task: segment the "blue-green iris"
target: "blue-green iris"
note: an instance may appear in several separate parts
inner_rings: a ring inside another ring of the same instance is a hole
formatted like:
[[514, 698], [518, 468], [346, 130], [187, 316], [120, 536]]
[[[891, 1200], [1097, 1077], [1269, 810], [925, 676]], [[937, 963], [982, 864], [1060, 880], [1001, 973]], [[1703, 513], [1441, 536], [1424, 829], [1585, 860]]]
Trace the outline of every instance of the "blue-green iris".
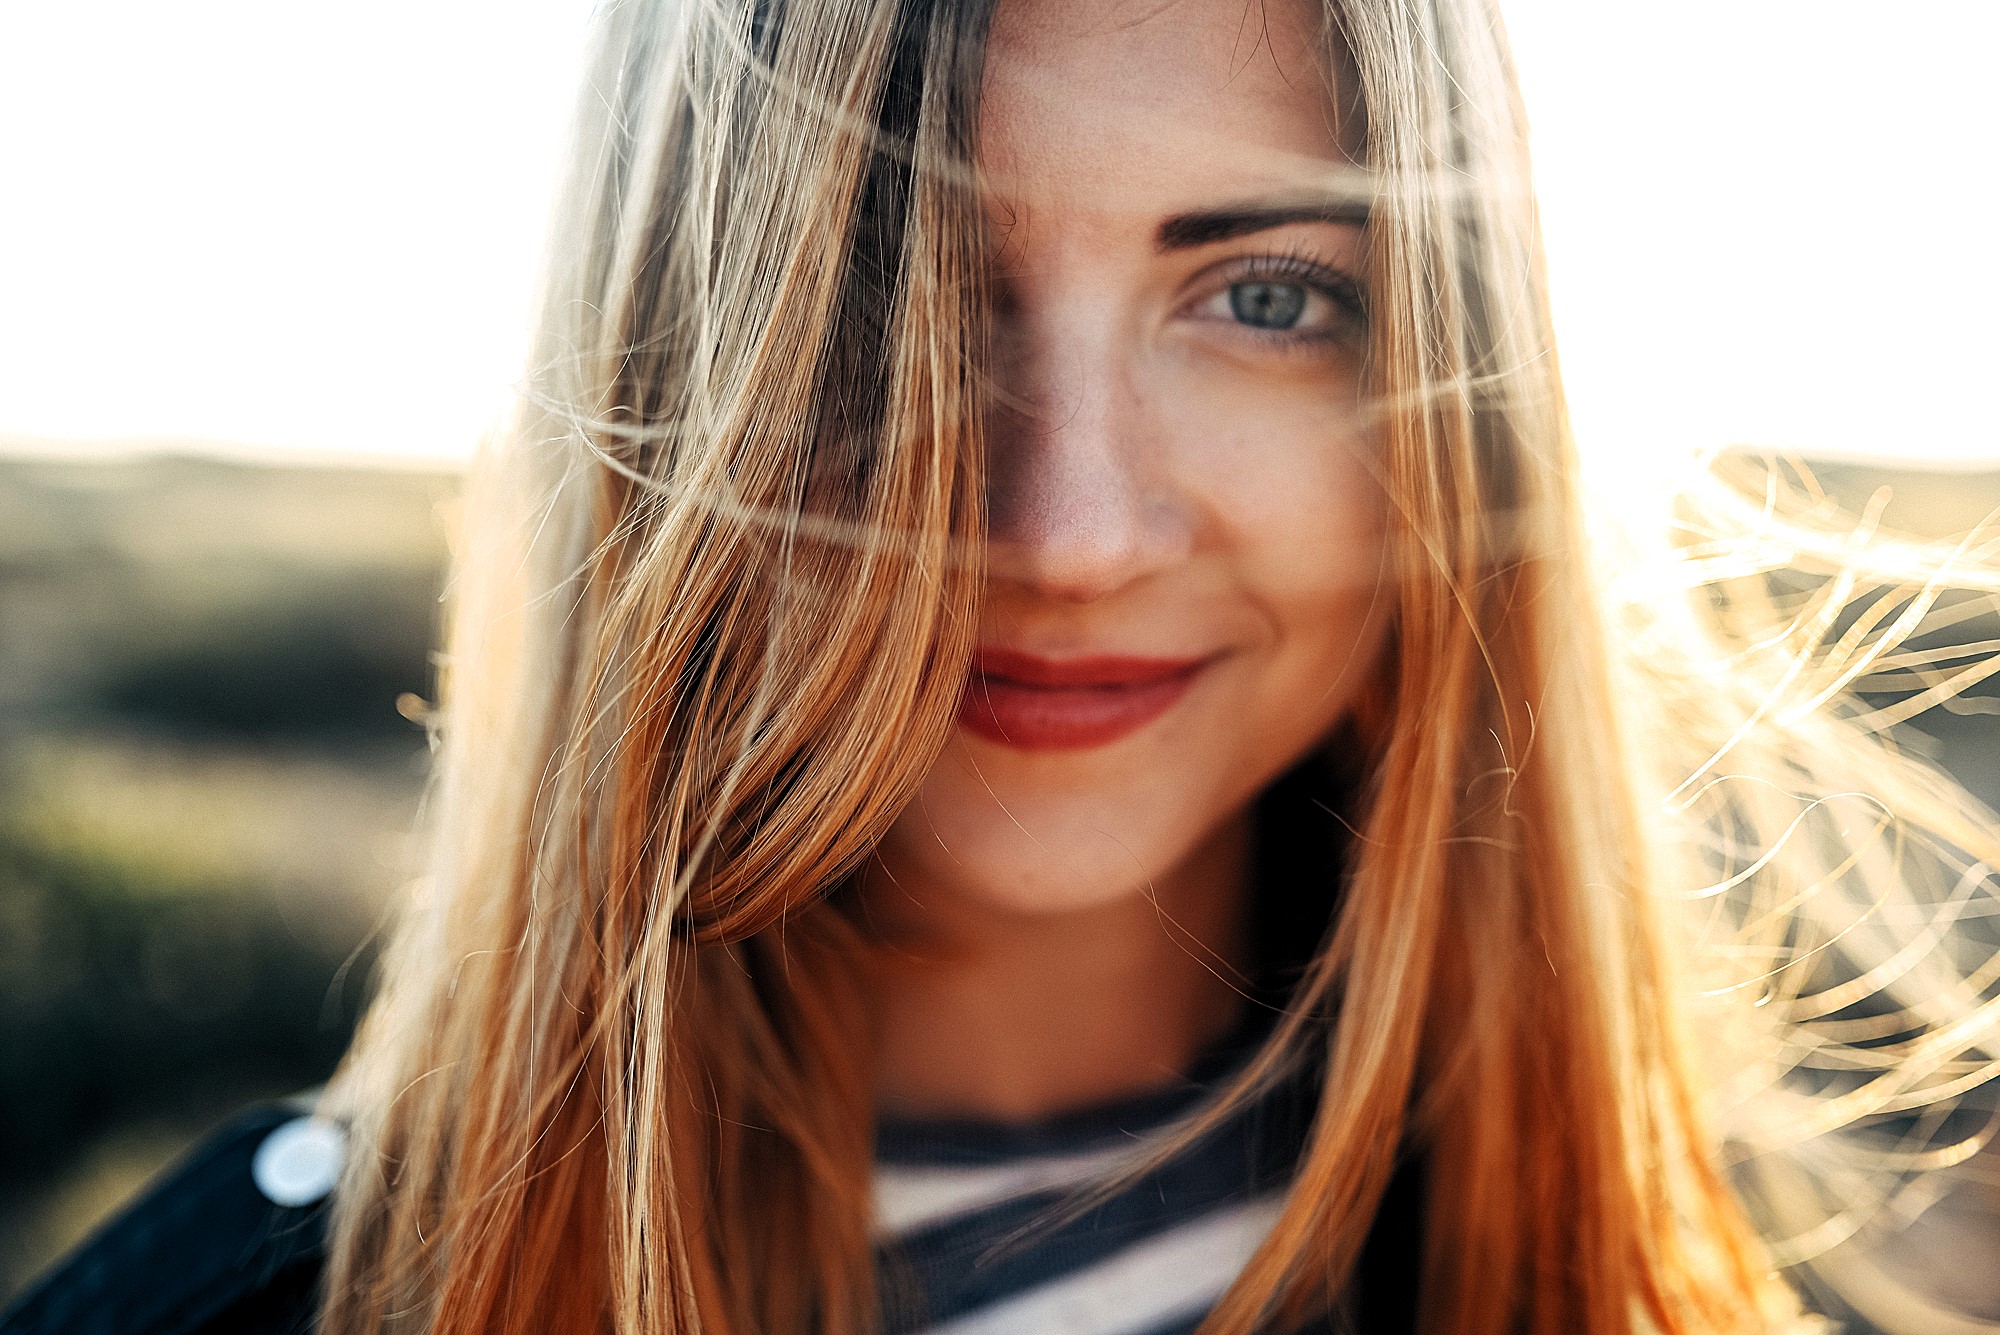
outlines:
[[1263, 329], [1286, 330], [1295, 327], [1303, 313], [1307, 296], [1306, 289], [1297, 283], [1240, 282], [1231, 286], [1229, 293], [1231, 310], [1236, 319], [1247, 325]]

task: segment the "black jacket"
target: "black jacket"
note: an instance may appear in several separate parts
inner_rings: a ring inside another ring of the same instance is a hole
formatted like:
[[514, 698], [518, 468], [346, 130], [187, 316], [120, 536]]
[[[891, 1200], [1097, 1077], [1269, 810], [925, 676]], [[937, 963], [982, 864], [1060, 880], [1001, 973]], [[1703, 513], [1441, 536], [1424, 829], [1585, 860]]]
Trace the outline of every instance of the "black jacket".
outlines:
[[299, 1105], [273, 1103], [251, 1108], [207, 1139], [0, 1314], [0, 1335], [299, 1335], [310, 1330], [322, 1262], [328, 1198], [323, 1194], [299, 1205], [277, 1204], [260, 1189], [253, 1167], [260, 1148], [304, 1115]]
[[[282, 1145], [282, 1136], [305, 1120], [298, 1104], [266, 1104], [241, 1114], [197, 1147], [0, 1315], [0, 1335], [305, 1335], [312, 1330], [323, 1260], [328, 1196], [286, 1205], [272, 1199], [272, 1178], [258, 1151]], [[1413, 1330], [1421, 1222], [1421, 1167], [1408, 1165], [1390, 1186], [1358, 1269], [1351, 1323], [1337, 1318], [1318, 1329], [1367, 1331], [1372, 1335], [1396, 1335]], [[289, 1201], [301, 1193], [280, 1181], [274, 1194]]]

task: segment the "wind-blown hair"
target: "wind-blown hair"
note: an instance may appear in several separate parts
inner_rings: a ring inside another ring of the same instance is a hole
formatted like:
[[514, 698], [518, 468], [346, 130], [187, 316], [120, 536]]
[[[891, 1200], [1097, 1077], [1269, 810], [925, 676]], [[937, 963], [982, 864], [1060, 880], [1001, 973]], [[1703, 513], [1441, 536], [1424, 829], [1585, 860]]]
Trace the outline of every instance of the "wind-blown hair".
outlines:
[[[628, 0], [605, 7], [531, 373], [516, 417], [475, 466], [458, 554], [443, 680], [433, 868], [396, 933], [378, 996], [326, 1104], [353, 1127], [324, 1299], [326, 1331], [856, 1334], [875, 1325], [869, 1209], [873, 1114], [862, 964], [870, 943], [843, 890], [944, 747], [972, 649], [981, 593], [986, 227], [973, 155], [987, 0]], [[1791, 1149], [1975, 1073], [1992, 1020], [1963, 1027], [1992, 978], [1931, 964], [1828, 983], [1834, 916], [1809, 911], [1815, 879], [1912, 906], [1867, 928], [1891, 956], [1935, 919], [1894, 867], [1817, 865], [1830, 842], [1780, 841], [1815, 773], [1850, 772], [1871, 740], [1791, 704], [1840, 675], [1818, 648], [1816, 611], [1784, 642], [1725, 642], [1676, 588], [1633, 615], [1605, 602], [1586, 537], [1545, 301], [1520, 109], [1498, 21], [1483, 0], [1327, 0], [1328, 109], [1359, 134], [1372, 334], [1366, 369], [1391, 520], [1393, 635], [1361, 728], [1367, 751], [1353, 856], [1318, 885], [1339, 913], [1263, 1051], [1234, 1086], [1147, 1154], [1171, 1153], [1242, 1100], [1304, 1070], [1326, 1085], [1279, 1222], [1202, 1330], [1222, 1335], [1288, 1327], [1336, 1305], [1393, 1167], [1408, 1155], [1428, 1165], [1423, 1325], [1440, 1333], [1762, 1330], [1790, 1309], [1753, 1222], [1785, 1241], [1820, 1225]], [[1766, 1091], [1717, 1104], [1687, 1035], [1698, 989], [1724, 1069]], [[1921, 981], [1924, 1033], [1855, 1026], [1846, 1007]], [[1987, 837], [1947, 789], [1894, 791], [1960, 850]], [[1785, 1072], [1833, 1053], [1854, 1077], [1832, 1101]], [[1748, 767], [1786, 791], [1742, 796], [1716, 781]], [[1757, 568], [1729, 568], [1743, 613]], [[1725, 1179], [1725, 1138], [1752, 1167]], [[1739, 848], [1781, 852], [1747, 869]]]

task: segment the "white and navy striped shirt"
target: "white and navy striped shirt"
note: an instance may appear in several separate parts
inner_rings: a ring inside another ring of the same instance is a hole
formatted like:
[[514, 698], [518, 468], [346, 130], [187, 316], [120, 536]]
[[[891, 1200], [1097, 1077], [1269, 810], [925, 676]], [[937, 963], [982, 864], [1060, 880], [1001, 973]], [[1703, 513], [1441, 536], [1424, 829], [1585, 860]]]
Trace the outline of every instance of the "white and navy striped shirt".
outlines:
[[885, 1122], [878, 1130], [875, 1202], [884, 1335], [1168, 1335], [1194, 1330], [1273, 1225], [1305, 1123], [1296, 1093], [1286, 1090], [1240, 1111], [1215, 1132], [1115, 1195], [1068, 1219], [1062, 1213], [1078, 1191], [1100, 1180], [1150, 1134], [1190, 1110], [1248, 1055], [1241, 1040], [1206, 1058], [1180, 1087], [1028, 1126], [959, 1122]]

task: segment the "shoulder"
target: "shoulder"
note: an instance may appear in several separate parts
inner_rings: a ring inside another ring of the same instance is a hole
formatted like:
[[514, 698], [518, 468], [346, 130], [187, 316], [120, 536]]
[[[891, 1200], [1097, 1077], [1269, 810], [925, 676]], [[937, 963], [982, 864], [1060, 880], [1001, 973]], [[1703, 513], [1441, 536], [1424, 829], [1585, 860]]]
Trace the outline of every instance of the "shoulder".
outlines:
[[272, 1103], [249, 1109], [209, 1136], [0, 1314], [0, 1335], [299, 1335], [312, 1327], [330, 1192], [344, 1154], [345, 1137], [338, 1124], [310, 1116], [302, 1103]]

